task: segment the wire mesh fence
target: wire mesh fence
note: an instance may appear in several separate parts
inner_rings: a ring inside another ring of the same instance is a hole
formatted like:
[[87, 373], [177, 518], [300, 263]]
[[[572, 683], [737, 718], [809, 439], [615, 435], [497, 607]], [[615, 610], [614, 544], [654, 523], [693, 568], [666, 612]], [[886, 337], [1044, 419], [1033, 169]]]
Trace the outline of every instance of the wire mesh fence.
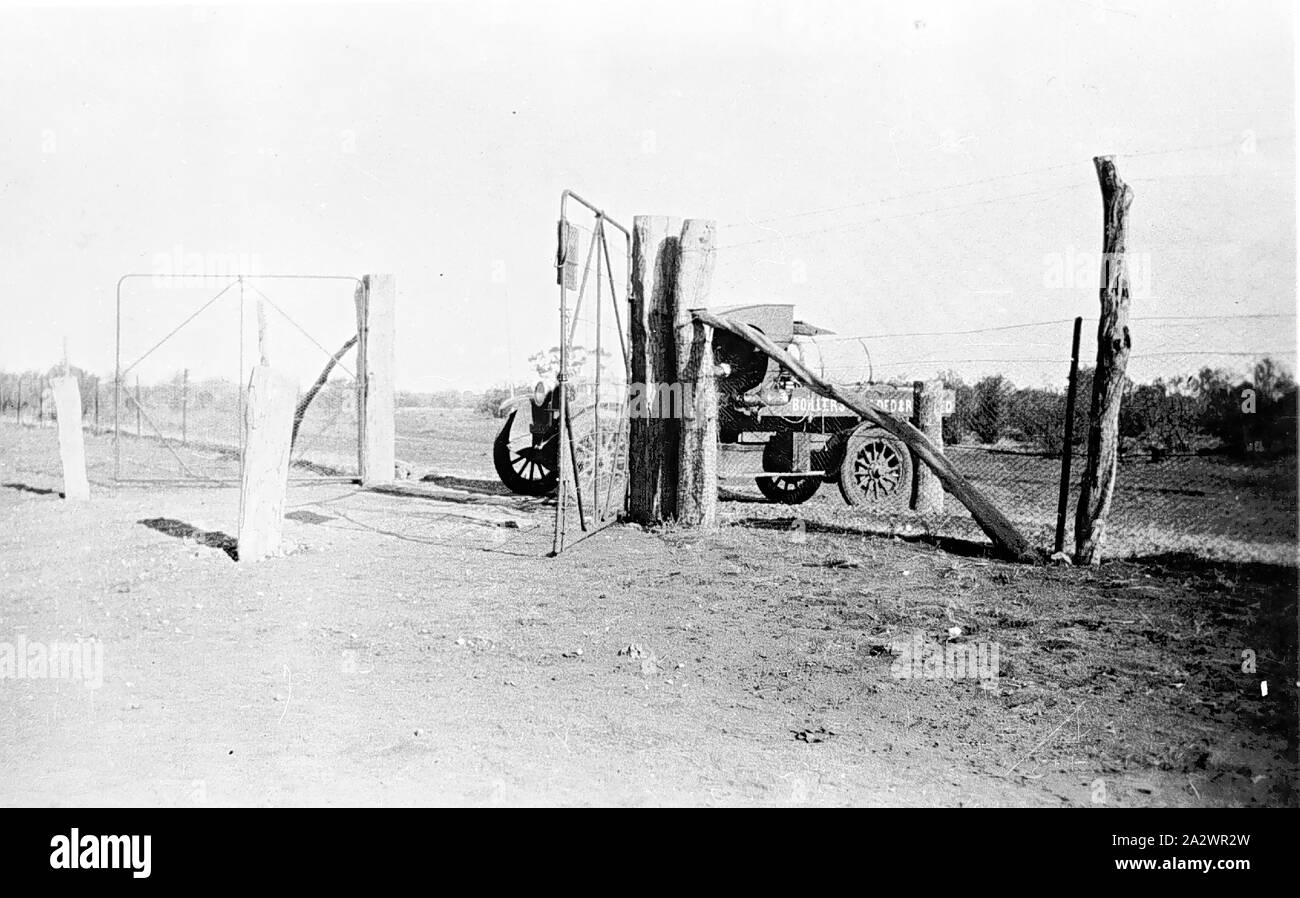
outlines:
[[[1247, 324], [1229, 318], [1132, 319], [1133, 343], [1120, 421], [1121, 459], [1106, 545], [1110, 556], [1186, 551], [1203, 556], [1294, 563], [1296, 535], [1296, 389], [1292, 374], [1294, 350], [1261, 351], [1244, 348], [1268, 344], [1249, 329], [1291, 332], [1295, 316], [1260, 316]], [[958, 332], [905, 333], [807, 339], [799, 353], [825, 379], [859, 392], [872, 382], [910, 391], [914, 381], [940, 379], [954, 400], [942, 423], [945, 452], [959, 470], [1041, 548], [1055, 549], [1064, 464], [1069, 463], [1063, 547], [1070, 550], [1079, 481], [1086, 459], [1095, 322], [1085, 322], [1075, 406], [1066, 440], [1072, 321], [1064, 320]], [[948, 496], [943, 513], [922, 515], [869, 505], [832, 510], [864, 525], [961, 537], [981, 535], [968, 514]], [[749, 491], [746, 481], [762, 473], [765, 435], [758, 434], [751, 445], [724, 447], [720, 468], [730, 490], [739, 497]], [[822, 513], [840, 497], [821, 498]], [[1221, 337], [1230, 328], [1237, 342]]]
[[116, 439], [114, 475], [119, 480], [162, 480], [221, 482], [237, 481], [244, 436], [244, 405], [247, 373], [262, 357], [299, 384], [299, 407], [294, 426], [291, 480], [356, 476], [358, 420], [353, 352], [356, 330], [353, 278], [247, 276], [224, 280], [143, 278], [126, 280], [119, 304], [118, 376], [100, 384], [101, 426], [113, 429]]

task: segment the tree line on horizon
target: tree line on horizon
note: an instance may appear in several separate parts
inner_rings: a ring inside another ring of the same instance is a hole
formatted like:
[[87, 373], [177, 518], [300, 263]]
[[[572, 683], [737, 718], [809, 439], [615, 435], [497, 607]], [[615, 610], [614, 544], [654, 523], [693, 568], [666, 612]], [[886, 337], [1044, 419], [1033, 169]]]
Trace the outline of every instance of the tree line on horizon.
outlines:
[[[1267, 356], [1255, 365], [1249, 377], [1206, 366], [1195, 375], [1181, 378], [1158, 378], [1149, 383], [1138, 383], [1126, 378], [1120, 412], [1119, 429], [1122, 453], [1148, 453], [1154, 460], [1176, 454], [1222, 454], [1240, 458], [1262, 457], [1296, 453], [1297, 441], [1297, 385], [1292, 375]], [[943, 420], [945, 444], [1009, 445], [1055, 457], [1062, 453], [1067, 400], [1064, 389], [1018, 388], [1003, 375], [990, 375], [968, 384], [958, 373], [950, 371], [939, 375], [946, 387], [955, 391], [955, 413]], [[1071, 441], [1075, 450], [1086, 447], [1094, 368], [1080, 367]]]
[[[1149, 383], [1125, 382], [1119, 426], [1122, 453], [1148, 453], [1153, 459], [1184, 454], [1222, 454], [1240, 458], [1268, 457], [1297, 452], [1297, 385], [1292, 374], [1273, 359], [1264, 356], [1247, 376], [1205, 366], [1195, 376], [1156, 379]], [[1001, 373], [968, 382], [957, 371], [945, 371], [938, 376], [955, 395], [955, 411], [943, 420], [944, 444], [1002, 447], [1057, 457], [1062, 451], [1067, 396], [1063, 389], [1018, 387]], [[191, 380], [181, 371], [164, 381], [142, 386], [142, 402], [177, 409], [184, 403], [191, 411], [224, 407], [234, 400], [235, 383], [218, 378]], [[497, 417], [502, 401], [513, 396], [532, 394], [532, 384], [520, 383], [481, 390], [397, 391], [397, 407], [465, 409]], [[45, 371], [0, 372], [0, 415], [15, 414], [20, 400], [25, 411], [41, 404], [35, 385], [66, 373], [61, 363]], [[1080, 368], [1072, 434], [1075, 451], [1086, 445], [1094, 369]], [[111, 403], [113, 381], [71, 365], [69, 370], [81, 383], [83, 415], [92, 414], [97, 393], [103, 408]], [[331, 406], [343, 406], [356, 388], [351, 378], [335, 377], [327, 383], [321, 394]], [[542, 378], [556, 366], [555, 350], [531, 359]], [[122, 389], [136, 389], [128, 377]], [[54, 412], [46, 396], [47, 415]]]

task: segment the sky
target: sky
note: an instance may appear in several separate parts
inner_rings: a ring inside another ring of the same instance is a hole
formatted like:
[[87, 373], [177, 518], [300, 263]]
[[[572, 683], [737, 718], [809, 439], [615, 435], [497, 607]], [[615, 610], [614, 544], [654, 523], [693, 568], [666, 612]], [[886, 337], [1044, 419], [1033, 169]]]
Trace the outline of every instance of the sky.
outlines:
[[[227, 281], [192, 289], [156, 276], [176, 259], [196, 259], [221, 274], [233, 258], [248, 273], [396, 276], [399, 389], [473, 389], [535, 378], [526, 357], [556, 343], [555, 226], [561, 190], [574, 189], [626, 225], [643, 213], [715, 219], [719, 254], [709, 303], [794, 302], [798, 317], [869, 342], [830, 341], [831, 369], [849, 371], [863, 352], [883, 374], [970, 358], [1021, 360], [1024, 379], [1042, 378], [1025, 360], [1068, 355], [1068, 323], [981, 337], [885, 338], [892, 333], [971, 330], [1096, 316], [1101, 204], [1092, 157], [1109, 153], [1136, 194], [1130, 216], [1136, 316], [1167, 320], [1134, 323], [1135, 352], [1277, 352], [1294, 369], [1296, 259], [1293, 26], [1290, 3], [1104, 0], [905, 2], [602, 2], [135, 4], [0, 4], [0, 370], [48, 369], [67, 351], [73, 364], [108, 375], [114, 370], [118, 279], [129, 272], [150, 275], [123, 283], [123, 364], [157, 344]], [[352, 281], [255, 281], [271, 302], [271, 341], [307, 380], [353, 327]], [[239, 329], [237, 288], [195, 318], [136, 371], [158, 379], [184, 366], [215, 376], [250, 364], [232, 355]], [[251, 328], [258, 296], [247, 289], [244, 330]]]

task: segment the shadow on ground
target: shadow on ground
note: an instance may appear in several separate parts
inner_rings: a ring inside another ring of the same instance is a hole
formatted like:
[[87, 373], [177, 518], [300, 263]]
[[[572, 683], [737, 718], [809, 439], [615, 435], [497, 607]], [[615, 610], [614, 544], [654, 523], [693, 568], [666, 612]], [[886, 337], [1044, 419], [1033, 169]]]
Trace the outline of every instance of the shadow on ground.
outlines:
[[486, 495], [507, 496], [515, 496], [510, 490], [497, 480], [482, 479], [433, 474], [427, 474], [420, 478], [420, 482], [429, 483], [448, 488]]
[[183, 539], [190, 539], [202, 545], [223, 551], [233, 560], [237, 560], [237, 540], [224, 532], [201, 530], [187, 523], [172, 518], [151, 518], [136, 522], [164, 534]]
[[26, 484], [14, 482], [8, 482], [3, 484], [4, 487], [19, 491], [42, 495], [50, 495], [56, 493], [54, 489], [33, 487]]
[[882, 539], [897, 539], [910, 543], [934, 546], [946, 552], [963, 557], [996, 558], [997, 554], [993, 546], [989, 543], [930, 534], [908, 534], [892, 533], [882, 528], [874, 528], [868, 525], [852, 526], [821, 523], [796, 517], [769, 518], [765, 517], [750, 517], [733, 521], [733, 526], [749, 527], [755, 529], [789, 531], [800, 529], [806, 533], [817, 533], [844, 536], [858, 536]]

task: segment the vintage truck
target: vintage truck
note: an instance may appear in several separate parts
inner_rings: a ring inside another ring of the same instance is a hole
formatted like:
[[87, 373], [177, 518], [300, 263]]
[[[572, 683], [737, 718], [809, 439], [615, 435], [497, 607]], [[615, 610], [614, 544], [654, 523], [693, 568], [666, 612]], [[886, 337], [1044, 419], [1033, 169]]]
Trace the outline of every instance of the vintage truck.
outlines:
[[[914, 460], [904, 442], [858, 417], [852, 410], [812, 392], [766, 354], [731, 334], [719, 331], [713, 337], [714, 360], [720, 372], [717, 382], [720, 470], [733, 471], [750, 467], [758, 488], [769, 501], [788, 504], [807, 502], [824, 483], [836, 483], [846, 503], [879, 511], [904, 511], [911, 502]], [[517, 398], [494, 444], [494, 465], [503, 483], [515, 493], [544, 496], [556, 488], [559, 426], [558, 390], [540, 382], [531, 397]], [[719, 309], [715, 312], [755, 327], [783, 349], [800, 356], [804, 345], [832, 332], [795, 319], [792, 304], [755, 304]], [[872, 403], [877, 408], [904, 419], [912, 418], [913, 386], [859, 382], [837, 386]], [[593, 451], [590, 422], [595, 414], [595, 399], [578, 384], [569, 384], [570, 416], [579, 465]], [[616, 428], [601, 428], [602, 449], [617, 459], [622, 448], [614, 444]], [[598, 413], [614, 424], [623, 410], [613, 403]], [[516, 427], [516, 417], [526, 410], [529, 423], [526, 435]], [[945, 391], [943, 414], [952, 412], [952, 393]]]

